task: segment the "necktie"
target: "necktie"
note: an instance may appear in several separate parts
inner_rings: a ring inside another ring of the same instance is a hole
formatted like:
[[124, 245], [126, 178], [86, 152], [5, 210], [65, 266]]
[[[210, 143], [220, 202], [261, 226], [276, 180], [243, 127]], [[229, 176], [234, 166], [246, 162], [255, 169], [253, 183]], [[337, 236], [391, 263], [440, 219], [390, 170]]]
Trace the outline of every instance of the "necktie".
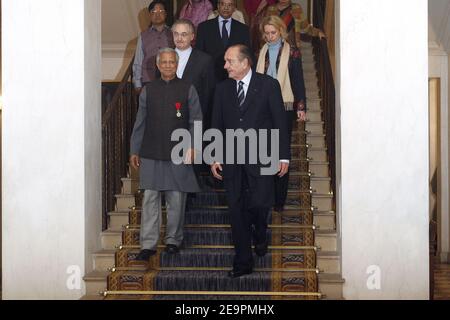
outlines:
[[222, 31], [222, 40], [225, 47], [227, 47], [228, 42], [229, 38], [228, 32], [226, 26], [226, 25], [228, 22], [228, 20], [223, 20]]
[[239, 107], [242, 107], [243, 104], [245, 99], [244, 88], [243, 89], [244, 82], [240, 81], [239, 80], [238, 86], [239, 84], [238, 91], [238, 101]]

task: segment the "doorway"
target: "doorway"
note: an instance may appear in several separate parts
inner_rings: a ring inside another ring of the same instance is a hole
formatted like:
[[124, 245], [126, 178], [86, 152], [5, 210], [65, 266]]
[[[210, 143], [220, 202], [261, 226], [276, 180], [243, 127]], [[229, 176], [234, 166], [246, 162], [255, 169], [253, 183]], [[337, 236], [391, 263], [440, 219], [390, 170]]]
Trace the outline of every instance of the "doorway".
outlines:
[[440, 252], [439, 243], [440, 236], [439, 234], [441, 219], [440, 220], [441, 205], [440, 207], [441, 199], [441, 151], [441, 141], [440, 136], [441, 128], [440, 109], [441, 111], [440, 98], [440, 88], [441, 84], [439, 78], [429, 78], [429, 142], [430, 148], [429, 187], [430, 185], [429, 192], [430, 205], [429, 209], [430, 235], [429, 241], [430, 257], [430, 298], [434, 299], [435, 279], [434, 280], [435, 265], [440, 262], [437, 253]]

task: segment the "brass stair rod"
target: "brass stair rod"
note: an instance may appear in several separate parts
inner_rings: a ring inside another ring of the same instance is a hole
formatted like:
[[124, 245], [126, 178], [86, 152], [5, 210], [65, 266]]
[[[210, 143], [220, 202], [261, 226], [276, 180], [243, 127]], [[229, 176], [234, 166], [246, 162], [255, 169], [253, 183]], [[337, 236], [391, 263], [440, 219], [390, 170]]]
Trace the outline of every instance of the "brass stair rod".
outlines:
[[[319, 250], [322, 249], [318, 246], [268, 246], [268, 249], [281, 250]], [[234, 246], [228, 245], [192, 245], [194, 246], [189, 246], [181, 249], [234, 249]], [[140, 249], [140, 245], [119, 245], [115, 247], [120, 250], [125, 249]], [[158, 248], [166, 248], [166, 246], [164, 245], [158, 245]], [[254, 247], [253, 245], [252, 248]]]
[[324, 296], [320, 293], [312, 292], [242, 292], [220, 291], [105, 291], [100, 293], [102, 295], [106, 297], [110, 295], [191, 295], [196, 296], [207, 295], [216, 296], [220, 295], [225, 296], [267, 296], [302, 297], [316, 297], [321, 298]]
[[[224, 268], [217, 267], [219, 268], [197, 267], [166, 267], [148, 268], [143, 266], [141, 267], [136, 266], [134, 267], [116, 267], [108, 268], [108, 272], [127, 271], [231, 271], [233, 268], [222, 267]], [[287, 269], [279, 268], [256, 268], [252, 270], [255, 272], [284, 272], [288, 273], [309, 272], [314, 272], [319, 275], [322, 271], [317, 268], [303, 268], [293, 269], [285, 268]]]
[[[312, 230], [318, 229], [317, 226], [313, 225], [301, 225], [297, 226], [293, 225], [268, 225], [268, 228], [277, 229], [314, 229]], [[222, 228], [226, 229], [231, 228], [231, 225], [211, 224], [189, 224], [184, 226], [186, 228]], [[136, 230], [140, 229], [140, 225], [124, 225], [121, 227], [131, 230]], [[166, 227], [167, 226], [163, 225], [162, 228]]]

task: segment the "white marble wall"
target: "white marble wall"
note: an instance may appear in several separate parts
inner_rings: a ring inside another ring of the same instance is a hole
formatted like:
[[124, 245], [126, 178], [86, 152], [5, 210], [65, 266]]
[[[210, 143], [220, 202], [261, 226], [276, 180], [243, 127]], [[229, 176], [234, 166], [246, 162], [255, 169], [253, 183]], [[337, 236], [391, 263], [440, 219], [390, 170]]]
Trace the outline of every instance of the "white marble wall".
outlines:
[[343, 0], [337, 5], [338, 41], [337, 71], [338, 105], [338, 150], [339, 156], [338, 205], [341, 222], [342, 246], [342, 273], [345, 280], [344, 295], [345, 299], [425, 299], [429, 298], [428, 237], [428, 162], [428, 55], [427, 0]]
[[99, 247], [99, 234], [101, 230], [101, 176], [100, 85], [101, 77], [100, 24], [101, 0], [50, 0], [44, 1], [26, 0], [2, 1], [3, 71], [3, 94], [4, 98], [3, 119], [3, 239], [3, 299], [76, 299], [84, 294], [82, 275], [91, 268], [90, 253]]

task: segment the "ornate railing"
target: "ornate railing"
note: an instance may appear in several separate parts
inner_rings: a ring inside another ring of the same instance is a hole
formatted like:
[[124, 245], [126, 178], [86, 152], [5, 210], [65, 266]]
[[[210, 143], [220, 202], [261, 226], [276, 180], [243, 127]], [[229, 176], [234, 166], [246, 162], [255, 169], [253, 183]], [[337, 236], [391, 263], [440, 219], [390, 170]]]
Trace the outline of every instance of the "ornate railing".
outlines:
[[[312, 40], [317, 68], [321, 71], [318, 74], [320, 95], [322, 100], [323, 117], [325, 129], [327, 149], [329, 164], [332, 190], [335, 195], [336, 189], [336, 170], [335, 141], [335, 87], [329, 53], [327, 43], [325, 40], [319, 40], [317, 37]], [[323, 30], [325, 21], [326, 0], [314, 0], [314, 26]]]
[[120, 193], [121, 189], [121, 178], [127, 176], [130, 144], [130, 139], [137, 110], [137, 98], [132, 83], [132, 70], [133, 60], [132, 60], [122, 80], [114, 94], [111, 101], [107, 106], [102, 118], [102, 174], [102, 228], [106, 231], [108, 219], [108, 212], [114, 211], [115, 207], [115, 195]]

